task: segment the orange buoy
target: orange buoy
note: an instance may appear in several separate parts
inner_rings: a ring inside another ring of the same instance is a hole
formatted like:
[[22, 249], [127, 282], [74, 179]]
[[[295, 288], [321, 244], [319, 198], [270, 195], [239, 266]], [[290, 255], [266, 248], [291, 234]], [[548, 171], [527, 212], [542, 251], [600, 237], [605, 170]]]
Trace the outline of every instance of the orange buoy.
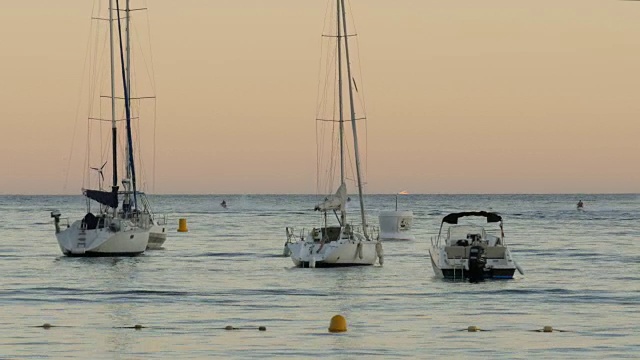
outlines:
[[329, 329], [328, 328], [329, 332], [346, 332], [347, 330], [347, 326], [346, 319], [341, 315], [336, 315], [331, 318]]
[[187, 222], [186, 218], [180, 218], [179, 221], [178, 232], [188, 232], [187, 223]]

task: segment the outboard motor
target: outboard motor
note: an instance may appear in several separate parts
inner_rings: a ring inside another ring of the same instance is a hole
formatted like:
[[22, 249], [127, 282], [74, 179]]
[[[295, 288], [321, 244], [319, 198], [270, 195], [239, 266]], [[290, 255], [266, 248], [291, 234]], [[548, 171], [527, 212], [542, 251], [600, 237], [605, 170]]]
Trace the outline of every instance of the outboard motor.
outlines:
[[54, 223], [56, 234], [59, 233], [60, 233], [60, 218], [61, 214], [59, 210], [55, 210], [51, 212], [51, 217], [54, 218]]
[[469, 251], [468, 266], [469, 267], [468, 274], [470, 282], [475, 283], [480, 282], [484, 280], [484, 271], [486, 263], [486, 259], [484, 253], [484, 248], [481, 246], [471, 246]]

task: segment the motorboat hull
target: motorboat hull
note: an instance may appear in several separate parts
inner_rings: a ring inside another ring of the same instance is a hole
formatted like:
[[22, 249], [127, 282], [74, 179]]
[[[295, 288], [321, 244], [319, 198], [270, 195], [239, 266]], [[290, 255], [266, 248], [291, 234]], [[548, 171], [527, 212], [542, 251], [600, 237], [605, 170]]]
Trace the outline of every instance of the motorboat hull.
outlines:
[[[443, 250], [431, 248], [429, 252], [433, 270], [436, 276], [444, 279], [453, 280], [470, 280], [472, 273], [469, 269], [469, 260], [464, 258], [460, 259], [445, 259], [446, 254]], [[501, 259], [489, 259], [490, 263], [482, 270], [482, 279], [513, 279], [517, 266], [512, 259], [508, 249], [505, 249], [505, 258]]]
[[143, 253], [148, 245], [149, 237], [149, 230], [136, 227], [129, 227], [116, 231], [114, 231], [108, 227], [97, 228], [88, 230], [81, 227], [82, 220], [78, 220], [68, 228], [56, 234], [59, 246], [63, 254], [67, 256], [85, 256], [89, 257], [104, 256], [135, 256]]

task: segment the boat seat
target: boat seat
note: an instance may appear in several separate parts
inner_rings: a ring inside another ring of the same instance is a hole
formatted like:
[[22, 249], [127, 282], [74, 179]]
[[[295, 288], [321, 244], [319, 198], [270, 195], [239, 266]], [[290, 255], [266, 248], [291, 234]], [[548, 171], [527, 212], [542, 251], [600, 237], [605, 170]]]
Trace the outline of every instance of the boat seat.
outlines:
[[498, 246], [496, 247], [486, 247], [485, 250], [485, 257], [489, 259], [501, 259], [505, 258], [506, 247]]
[[467, 258], [468, 256], [468, 247], [460, 246], [447, 246], [445, 247], [445, 251], [446, 253], [448, 258]]

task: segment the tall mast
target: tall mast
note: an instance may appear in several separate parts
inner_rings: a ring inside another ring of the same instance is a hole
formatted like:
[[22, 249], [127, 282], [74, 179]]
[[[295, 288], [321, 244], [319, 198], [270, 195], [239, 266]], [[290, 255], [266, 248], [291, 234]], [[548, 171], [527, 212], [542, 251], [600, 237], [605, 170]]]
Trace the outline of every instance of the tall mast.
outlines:
[[360, 165], [357, 130], [353, 92], [353, 87], [348, 43], [348, 34], [346, 22], [346, 13], [344, 5], [344, 0], [337, 0], [340, 2], [342, 9], [342, 21], [345, 43], [345, 52], [347, 67], [347, 73], [349, 84], [349, 94], [352, 129], [354, 141], [354, 147], [358, 189], [360, 202], [360, 206], [362, 221], [363, 231], [365, 238], [369, 238], [367, 231], [367, 226], [366, 217], [364, 209], [364, 203], [362, 185], [362, 179]]
[[120, 60], [122, 72], [122, 79], [124, 91], [124, 97], [127, 127], [126, 125], [127, 134], [128, 152], [129, 167], [131, 168], [131, 181], [134, 201], [133, 205], [135, 210], [137, 207], [136, 182], [135, 171], [133, 156], [132, 136], [131, 125], [130, 98], [128, 90], [125, 65], [124, 60], [124, 54], [122, 40], [121, 24], [120, 19], [119, 1], [116, 0], [116, 7], [118, 22], [119, 43], [120, 51]]
[[117, 164], [117, 131], [115, 101], [115, 70], [114, 49], [113, 40], [114, 42], [113, 25], [113, 0], [109, 0], [109, 22], [110, 44], [110, 55], [111, 77], [111, 94], [112, 116], [112, 146], [113, 178], [112, 191], [117, 192], [118, 185]]
[[[128, 91], [129, 97], [128, 101], [130, 105], [131, 91], [131, 79], [130, 64], [131, 60], [130, 51], [130, 0], [126, 0], [125, 12], [126, 16], [125, 28], [126, 38], [126, 83]], [[127, 178], [131, 178], [130, 160], [127, 155], [125, 163], [126, 171]], [[127, 154], [130, 151], [128, 142], [127, 141], [126, 149]]]
[[[337, 4], [336, 8], [337, 14], [337, 51], [338, 57], [337, 61], [338, 71], [338, 81], [339, 103], [339, 125], [340, 147], [340, 166], [341, 186], [345, 185], [345, 170], [344, 147], [345, 149], [344, 140], [344, 130], [343, 107], [343, 96], [342, 73], [342, 50], [340, 20], [340, 0], [336, 0]], [[346, 203], [341, 208], [341, 216], [340, 220], [343, 227], [346, 223], [346, 208], [345, 210]]]

